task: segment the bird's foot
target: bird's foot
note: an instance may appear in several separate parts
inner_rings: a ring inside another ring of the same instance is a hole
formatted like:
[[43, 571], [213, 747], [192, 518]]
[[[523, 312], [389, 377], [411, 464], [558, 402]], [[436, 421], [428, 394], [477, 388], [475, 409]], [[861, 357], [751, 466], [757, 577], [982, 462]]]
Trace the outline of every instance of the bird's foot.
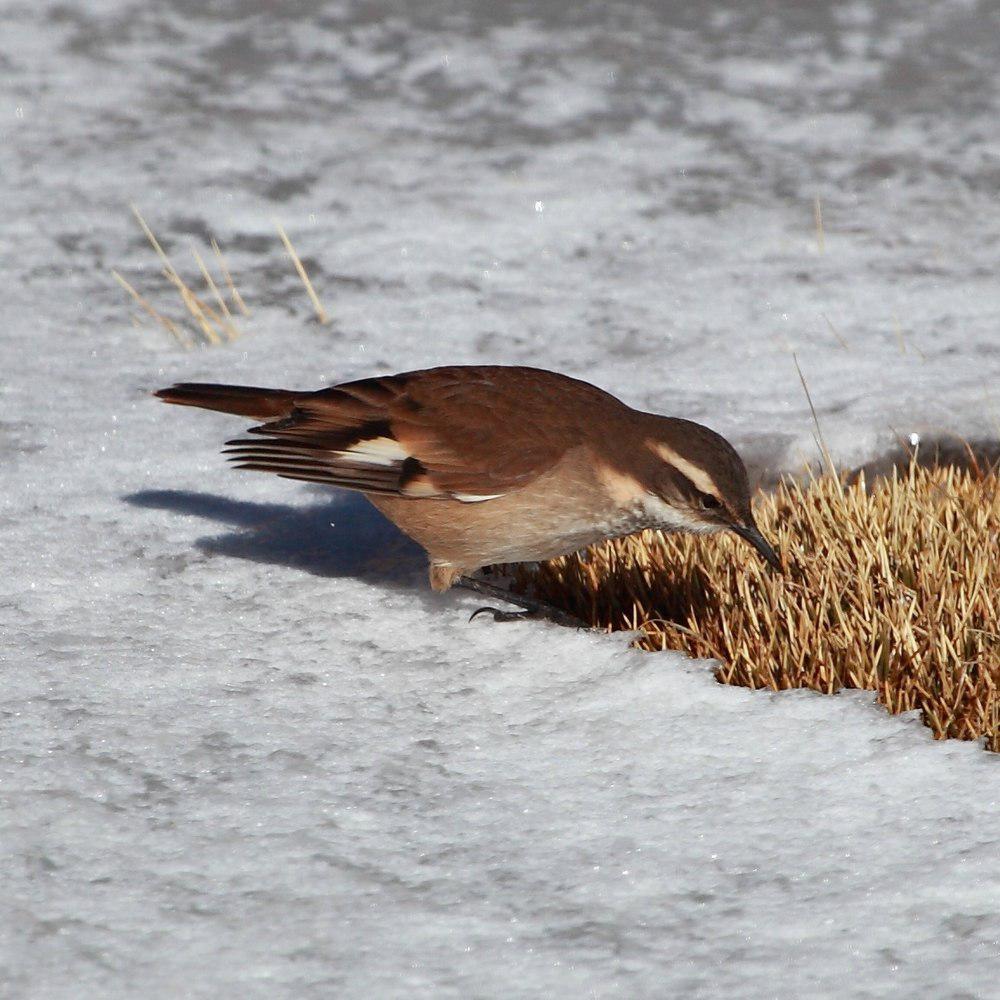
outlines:
[[568, 627], [579, 628], [588, 628], [587, 624], [567, 612], [527, 595], [515, 594], [481, 580], [470, 577], [462, 577], [459, 582], [460, 586], [486, 596], [493, 597], [520, 606], [523, 610], [515, 611], [506, 611], [490, 606], [484, 606], [476, 609], [470, 617], [470, 622], [481, 614], [491, 614], [496, 622], [535, 620], [544, 620]]
[[517, 611], [506, 611], [489, 606], [483, 606], [475, 610], [469, 617], [469, 622], [473, 621], [476, 617], [482, 614], [492, 614], [494, 622], [502, 622], [522, 620], [532, 617], [531, 613], [525, 610]]
[[503, 610], [489, 606], [484, 606], [475, 610], [469, 618], [470, 622], [481, 614], [490, 614], [495, 622], [502, 622], [536, 620], [544, 620], [568, 627], [583, 628], [588, 627], [583, 621], [559, 609], [547, 606], [517, 611]]

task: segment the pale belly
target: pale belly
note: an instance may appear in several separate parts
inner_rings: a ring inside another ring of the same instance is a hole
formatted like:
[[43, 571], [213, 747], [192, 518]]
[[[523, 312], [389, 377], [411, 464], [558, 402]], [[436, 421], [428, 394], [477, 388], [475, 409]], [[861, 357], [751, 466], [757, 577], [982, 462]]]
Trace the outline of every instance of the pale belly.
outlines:
[[616, 510], [606, 492], [595, 482], [588, 464], [578, 463], [571, 467], [564, 466], [524, 488], [492, 500], [471, 503], [454, 500], [413, 499], [369, 494], [368, 499], [403, 531], [427, 550], [433, 563], [461, 567], [465, 572], [489, 564], [545, 560], [581, 549], [604, 538], [627, 534], [649, 525], [639, 512]]

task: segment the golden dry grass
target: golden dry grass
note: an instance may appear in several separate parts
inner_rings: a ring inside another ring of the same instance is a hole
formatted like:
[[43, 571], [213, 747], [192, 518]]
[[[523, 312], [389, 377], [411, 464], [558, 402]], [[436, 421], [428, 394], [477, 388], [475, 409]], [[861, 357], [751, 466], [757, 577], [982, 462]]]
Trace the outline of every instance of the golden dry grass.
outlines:
[[[240, 335], [235, 316], [236, 311], [246, 317], [251, 313], [236, 286], [229, 268], [217, 241], [212, 238], [211, 246], [222, 280], [218, 283], [201, 253], [192, 245], [191, 252], [208, 294], [199, 295], [182, 276], [137, 207], [132, 205], [132, 212], [161, 264], [161, 274], [179, 296], [184, 312], [183, 319], [173, 319], [158, 308], [117, 271], [112, 270], [112, 276], [152, 320], [164, 328], [179, 345], [187, 349], [204, 345], [222, 345], [236, 340]], [[300, 257], [283, 227], [275, 222], [279, 237], [299, 277], [320, 322], [329, 323], [329, 317], [318, 296]], [[224, 286], [229, 298], [229, 303], [220, 286]]]
[[829, 474], [801, 483], [786, 481], [772, 494], [759, 496], [755, 510], [760, 528], [782, 554], [785, 574], [770, 573], [750, 547], [733, 536], [665, 536], [653, 532], [613, 541], [520, 573], [519, 586], [531, 585], [539, 597], [601, 628], [641, 630], [637, 644], [647, 650], [677, 649], [720, 662], [715, 675], [723, 683], [770, 689], [808, 688], [831, 694], [843, 688], [870, 689], [893, 714], [917, 708], [936, 738], [981, 739], [992, 751], [1000, 751], [1000, 505], [996, 469], [922, 468], [915, 464], [868, 487], [863, 476], [850, 484]]
[[283, 245], [305, 289], [316, 314], [318, 322], [325, 325], [329, 322], [329, 317], [317, 294], [310, 278], [299, 256], [286, 232], [279, 222], [274, 222]]
[[[112, 275], [150, 317], [168, 331], [180, 346], [190, 348], [200, 344], [218, 345], [236, 340], [240, 335], [232, 313], [201, 255], [196, 248], [192, 247], [192, 254], [207, 288], [217, 306], [210, 306], [183, 278], [136, 206], [132, 204], [131, 209], [139, 225], [162, 265], [161, 273], [178, 294], [187, 316], [195, 321], [193, 330], [182, 321], [175, 321], [158, 309], [117, 271], [112, 271]], [[236, 289], [217, 243], [213, 239], [212, 246], [235, 307], [246, 315], [246, 306]]]

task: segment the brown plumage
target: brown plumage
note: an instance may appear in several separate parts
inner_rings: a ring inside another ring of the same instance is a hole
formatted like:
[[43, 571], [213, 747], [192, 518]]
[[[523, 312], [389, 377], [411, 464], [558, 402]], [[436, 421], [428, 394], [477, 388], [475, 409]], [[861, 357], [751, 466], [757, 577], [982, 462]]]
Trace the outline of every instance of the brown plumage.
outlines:
[[745, 469], [735, 450], [716, 433], [689, 421], [638, 412], [589, 383], [539, 369], [496, 366], [453, 366], [366, 379], [309, 392], [207, 384], [180, 384], [156, 393], [167, 402], [218, 410], [266, 421], [249, 429], [249, 436], [227, 441], [226, 454], [240, 468], [271, 472], [283, 477], [349, 488], [361, 492], [430, 553], [432, 586], [442, 590], [485, 564], [545, 559], [599, 540], [649, 527], [697, 531], [731, 528], [746, 536], [770, 561], [774, 554], [753, 527]]

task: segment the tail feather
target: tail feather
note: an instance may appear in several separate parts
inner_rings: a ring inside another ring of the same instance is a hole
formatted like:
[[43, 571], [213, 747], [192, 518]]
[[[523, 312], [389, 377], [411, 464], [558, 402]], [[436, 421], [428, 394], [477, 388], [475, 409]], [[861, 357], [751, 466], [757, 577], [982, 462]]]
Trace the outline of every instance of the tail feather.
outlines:
[[260, 419], [289, 416], [295, 402], [304, 394], [286, 390], [232, 385], [195, 383], [181, 383], [155, 392], [156, 396], [169, 403], [203, 408]]

